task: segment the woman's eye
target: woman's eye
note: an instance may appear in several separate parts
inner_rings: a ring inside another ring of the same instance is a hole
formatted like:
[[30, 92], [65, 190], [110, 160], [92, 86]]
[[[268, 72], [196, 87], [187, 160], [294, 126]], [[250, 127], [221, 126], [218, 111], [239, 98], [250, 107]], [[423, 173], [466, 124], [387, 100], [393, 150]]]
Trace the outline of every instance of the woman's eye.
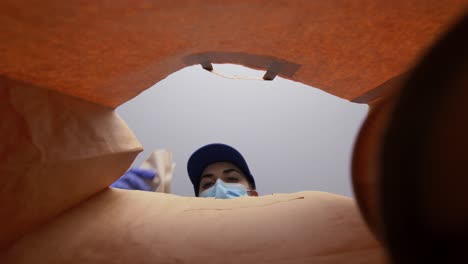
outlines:
[[212, 186], [214, 184], [210, 182], [207, 183], [205, 183], [201, 186], [205, 189], [206, 189]]
[[228, 182], [237, 182], [240, 180], [236, 177], [229, 177], [228, 180]]

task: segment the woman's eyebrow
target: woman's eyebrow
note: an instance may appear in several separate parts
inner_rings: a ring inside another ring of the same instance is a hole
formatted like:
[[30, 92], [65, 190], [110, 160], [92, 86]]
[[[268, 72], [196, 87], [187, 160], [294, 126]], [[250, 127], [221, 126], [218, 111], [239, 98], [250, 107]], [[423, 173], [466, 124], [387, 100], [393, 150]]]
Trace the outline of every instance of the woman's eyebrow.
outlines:
[[201, 175], [203, 176], [201, 178], [200, 181], [205, 178], [211, 178], [215, 175], [210, 173], [208, 174]]
[[232, 168], [231, 169], [227, 169], [223, 171], [223, 174], [227, 174], [232, 172], [236, 172], [241, 173], [237, 170]]

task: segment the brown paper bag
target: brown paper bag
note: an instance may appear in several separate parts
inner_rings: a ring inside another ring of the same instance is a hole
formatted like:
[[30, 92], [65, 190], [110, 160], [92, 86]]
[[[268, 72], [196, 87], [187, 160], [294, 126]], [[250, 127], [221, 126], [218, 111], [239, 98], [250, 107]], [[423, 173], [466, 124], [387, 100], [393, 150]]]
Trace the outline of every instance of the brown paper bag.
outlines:
[[[0, 4], [0, 141], [0, 262], [5, 263], [142, 263], [208, 261], [215, 263], [265, 262], [270, 263], [301, 263], [313, 261], [317, 263], [378, 263], [379, 248], [362, 224], [352, 201], [312, 195], [286, 202], [278, 202], [277, 197], [248, 198], [224, 202], [150, 193], [103, 190], [126, 170], [141, 147], [131, 132], [112, 110], [173, 72], [190, 65], [201, 64], [208, 69], [211, 63], [233, 63], [266, 70], [266, 80], [278, 75], [308, 84], [343, 98], [363, 103], [377, 101], [384, 90], [390, 89], [413, 64], [416, 57], [465, 9], [466, 0], [425, 1], [423, 5], [408, 1], [359, 1], [344, 5], [339, 1], [299, 1], [286, 5], [282, 2], [249, 1], [248, 5], [238, 0], [220, 5], [218, 1], [152, 2], [114, 1], [111, 8], [106, 2], [44, 1], [37, 5], [15, 0], [3, 0]], [[232, 227], [239, 224], [249, 230], [243, 233]], [[207, 223], [221, 221], [211, 230]], [[247, 201], [248, 208], [238, 207]]]
[[296, 264], [311, 263], [365, 263], [374, 264], [383, 263], [384, 256], [382, 248], [373, 238], [361, 219], [353, 200], [346, 197], [320, 192], [304, 192], [289, 194], [277, 194], [258, 197], [245, 197], [227, 200], [175, 196], [169, 194], [109, 189], [71, 210], [18, 241], [14, 246], [0, 256], [0, 263], [85, 263], [89, 264], [106, 263], [168, 263], [200, 263], [207, 264], [230, 263], [234, 264], [241, 263]]
[[142, 148], [125, 123], [116, 115], [112, 109], [29, 85], [0, 78], [0, 137], [2, 141], [0, 145], [0, 174], [2, 178], [0, 182], [0, 248], [20, 235], [38, 225], [44, 223], [70, 207], [75, 206], [93, 194], [105, 188], [123, 174], [137, 154]]

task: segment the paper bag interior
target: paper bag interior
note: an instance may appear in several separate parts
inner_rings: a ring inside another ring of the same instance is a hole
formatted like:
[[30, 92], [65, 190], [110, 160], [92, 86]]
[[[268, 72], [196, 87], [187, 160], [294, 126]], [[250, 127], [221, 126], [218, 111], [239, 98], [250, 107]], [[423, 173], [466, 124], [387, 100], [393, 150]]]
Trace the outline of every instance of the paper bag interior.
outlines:
[[8, 133], [1, 135], [10, 137], [5, 147], [12, 152], [2, 164], [2, 172], [8, 173], [1, 186], [2, 215], [0, 263], [132, 263], [136, 261], [140, 263], [237, 263], [241, 261], [279, 263], [302, 263], [307, 260], [322, 263], [339, 263], [350, 258], [357, 263], [380, 263], [384, 257], [383, 249], [373, 237], [359, 215], [356, 205], [352, 199], [327, 193], [313, 192], [271, 195], [225, 200], [183, 197], [168, 194], [110, 189], [109, 184], [125, 171], [141, 148], [138, 142], [123, 121], [116, 116], [112, 109], [50, 91], [7, 80], [2, 80], [3, 118], [9, 122]]
[[383, 251], [363, 224], [353, 200], [330, 194], [309, 192], [220, 201], [134, 191], [109, 190], [108, 186], [125, 172], [142, 148], [133, 134], [113, 110], [171, 73], [189, 65], [200, 64], [207, 68], [212, 63], [234, 63], [265, 70], [271, 76], [281, 76], [305, 83], [354, 102], [371, 103], [379, 98], [383, 90], [391, 88], [408, 70], [416, 59], [463, 10], [466, 1], [426, 1], [422, 4], [409, 1], [377, 1], [365, 0], [344, 4], [340, 1], [267, 2], [263, 1], [188, 1], [183, 4], [178, 2], [128, 1], [99, 2], [67, 1], [43, 1], [39, 3], [5, 0], [0, 3], [0, 121], [0, 263], [229, 263], [249, 262], [260, 263], [380, 263]]
[[183, 197], [168, 194], [110, 189], [104, 191], [19, 240], [0, 257], [1, 263], [241, 263], [245, 262], [270, 263], [384, 263], [384, 253], [382, 247], [374, 239], [361, 219], [353, 199], [323, 192], [304, 192], [289, 194], [280, 194], [224, 200]]

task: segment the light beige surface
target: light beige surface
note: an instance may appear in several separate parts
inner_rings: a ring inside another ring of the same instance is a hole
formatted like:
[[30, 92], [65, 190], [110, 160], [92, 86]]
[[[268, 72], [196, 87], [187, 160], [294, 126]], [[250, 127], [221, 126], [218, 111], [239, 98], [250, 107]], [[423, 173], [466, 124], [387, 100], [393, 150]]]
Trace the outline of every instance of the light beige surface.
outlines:
[[0, 138], [2, 142], [0, 146], [0, 238], [0, 249], [20, 235], [54, 217], [63, 211], [79, 203], [108, 186], [126, 170], [142, 147], [124, 122], [109, 108], [38, 87], [0, 77]]
[[20, 240], [14, 245], [0, 255], [0, 263], [195, 263], [279, 263], [383, 263], [383, 253], [381, 248], [371, 235], [361, 219], [353, 200], [346, 197], [320, 192], [304, 192], [289, 194], [278, 194], [259, 197], [246, 197], [228, 200], [222, 200], [176, 196], [168, 194], [109, 189], [97, 195]]

